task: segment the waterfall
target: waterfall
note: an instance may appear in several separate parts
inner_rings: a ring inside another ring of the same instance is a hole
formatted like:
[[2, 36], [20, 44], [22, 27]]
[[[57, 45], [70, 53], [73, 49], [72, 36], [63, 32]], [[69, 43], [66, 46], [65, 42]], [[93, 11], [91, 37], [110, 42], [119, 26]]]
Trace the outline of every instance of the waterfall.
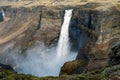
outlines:
[[60, 36], [58, 41], [57, 52], [57, 60], [58, 60], [65, 57], [69, 52], [70, 51], [70, 47], [69, 36], [69, 25], [72, 15], [72, 13], [73, 9], [68, 9], [70, 10], [65, 10], [64, 20], [63, 24], [61, 28]]
[[[9, 57], [9, 62], [12, 62], [10, 63], [13, 67], [14, 66], [15, 71], [19, 73], [23, 73], [37, 76], [58, 76], [60, 71], [60, 69], [63, 65], [65, 62], [69, 61], [74, 60], [77, 54], [75, 53], [77, 52], [74, 52], [70, 51], [69, 33], [69, 26], [70, 20], [72, 16], [72, 9], [68, 10], [65, 10], [65, 13], [63, 25], [62, 24], [60, 36], [58, 43], [58, 47], [54, 46], [46, 47], [43, 42], [39, 43], [39, 42], [35, 44], [34, 43], [34, 47], [27, 50], [26, 52], [26, 56], [22, 56], [19, 54], [19, 50], [11, 50], [10, 52], [6, 51], [6, 54], [4, 54], [8, 59]], [[57, 51], [56, 49], [57, 48]]]
[[2, 10], [2, 14], [3, 18], [5, 18], [5, 14], [4, 10]]

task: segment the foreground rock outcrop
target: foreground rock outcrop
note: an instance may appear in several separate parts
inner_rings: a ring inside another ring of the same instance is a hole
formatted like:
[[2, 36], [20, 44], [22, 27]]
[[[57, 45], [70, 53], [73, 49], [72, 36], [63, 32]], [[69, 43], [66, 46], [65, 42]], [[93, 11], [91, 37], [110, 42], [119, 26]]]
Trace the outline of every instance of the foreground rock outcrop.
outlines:
[[61, 66], [61, 70], [59, 75], [66, 75], [79, 74], [83, 72], [83, 70], [84, 72], [86, 68], [85, 67], [87, 66], [88, 62], [84, 60], [73, 60], [75, 61], [70, 61], [65, 63], [63, 66], [62, 68]]

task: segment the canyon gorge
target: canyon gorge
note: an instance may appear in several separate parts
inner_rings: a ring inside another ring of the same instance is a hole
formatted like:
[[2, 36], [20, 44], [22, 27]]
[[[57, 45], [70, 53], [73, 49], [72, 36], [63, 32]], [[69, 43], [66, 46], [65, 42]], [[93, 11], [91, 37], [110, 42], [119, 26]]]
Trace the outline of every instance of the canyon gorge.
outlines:
[[105, 1], [101, 0], [96, 1], [94, 0], [74, 0], [76, 1], [68, 0], [47, 0], [43, 1], [37, 0], [19, 0], [0, 0], [0, 7], [0, 79], [11, 80], [119, 80], [120, 78], [120, 1], [108, 0]]

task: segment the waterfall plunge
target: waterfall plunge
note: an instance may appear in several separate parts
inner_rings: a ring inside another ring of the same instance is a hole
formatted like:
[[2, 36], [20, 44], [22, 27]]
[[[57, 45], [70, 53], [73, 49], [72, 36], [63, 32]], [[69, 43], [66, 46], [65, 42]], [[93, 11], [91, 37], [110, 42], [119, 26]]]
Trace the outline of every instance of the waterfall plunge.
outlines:
[[63, 58], [70, 52], [70, 48], [69, 35], [69, 25], [72, 15], [72, 13], [73, 9], [69, 9], [71, 10], [65, 10], [64, 20], [61, 30], [60, 37], [58, 42], [57, 53], [57, 58], [58, 62], [61, 58]]
[[19, 50], [17, 51], [18, 50], [8, 51], [10, 52], [6, 51], [7, 52], [3, 55], [6, 56], [8, 59], [9, 57], [9, 64], [13, 65], [15, 69], [18, 73], [22, 73], [29, 74], [37, 76], [58, 76], [59, 74], [60, 69], [65, 62], [67, 61], [74, 60], [77, 54], [74, 53], [76, 52], [71, 52], [69, 48], [70, 47], [69, 38], [69, 32], [68, 32], [70, 20], [72, 15], [72, 9], [68, 10], [66, 10], [65, 13], [64, 20], [61, 30], [60, 38], [59, 39], [57, 48], [56, 50], [56, 46], [47, 47], [42, 43], [36, 43], [36, 45], [32, 48], [28, 50], [27, 51], [26, 55], [25, 57], [20, 55], [19, 53], [18, 55]]

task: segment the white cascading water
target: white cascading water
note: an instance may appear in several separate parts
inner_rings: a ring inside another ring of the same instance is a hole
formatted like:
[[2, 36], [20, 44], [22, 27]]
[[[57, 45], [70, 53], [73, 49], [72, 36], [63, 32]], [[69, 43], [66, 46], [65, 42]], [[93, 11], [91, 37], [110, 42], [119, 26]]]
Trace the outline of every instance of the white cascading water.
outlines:
[[72, 15], [72, 13], [73, 9], [68, 9], [70, 10], [65, 10], [64, 20], [61, 30], [60, 37], [58, 42], [57, 53], [57, 58], [58, 62], [61, 58], [63, 58], [69, 53], [70, 49], [69, 35], [69, 25]]

